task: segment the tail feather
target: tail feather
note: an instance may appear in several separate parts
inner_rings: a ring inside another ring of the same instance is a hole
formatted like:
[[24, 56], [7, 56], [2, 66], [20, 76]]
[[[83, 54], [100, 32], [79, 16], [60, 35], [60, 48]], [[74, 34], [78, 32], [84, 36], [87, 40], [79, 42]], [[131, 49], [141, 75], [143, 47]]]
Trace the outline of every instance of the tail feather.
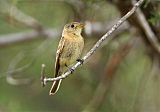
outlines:
[[[56, 93], [58, 90], [62, 79], [59, 80], [55, 81], [54, 81], [50, 90], [49, 95], [53, 95], [56, 94]], [[56, 70], [55, 73], [55, 77], [59, 76], [61, 72], [60, 71], [59, 58], [58, 59], [56, 62], [55, 69]]]
[[60, 80], [54, 81], [50, 90], [49, 95], [54, 95], [58, 90], [62, 80], [61, 78]]

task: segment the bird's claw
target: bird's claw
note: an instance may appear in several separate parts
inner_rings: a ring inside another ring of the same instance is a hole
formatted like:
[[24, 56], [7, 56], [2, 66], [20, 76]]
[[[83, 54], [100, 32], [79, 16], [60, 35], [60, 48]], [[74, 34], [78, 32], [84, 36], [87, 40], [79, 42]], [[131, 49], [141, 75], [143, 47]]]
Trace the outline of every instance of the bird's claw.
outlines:
[[71, 75], [74, 71], [74, 69], [70, 68], [69, 69], [71, 73]]
[[84, 62], [84, 60], [82, 59], [77, 59], [76, 61], [80, 62], [81, 64], [81, 66]]

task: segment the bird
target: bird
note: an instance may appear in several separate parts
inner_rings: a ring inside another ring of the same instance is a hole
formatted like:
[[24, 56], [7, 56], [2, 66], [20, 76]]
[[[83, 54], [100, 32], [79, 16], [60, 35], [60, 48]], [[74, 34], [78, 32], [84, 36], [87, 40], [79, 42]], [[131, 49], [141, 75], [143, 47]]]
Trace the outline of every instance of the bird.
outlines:
[[[69, 69], [73, 72], [71, 68], [69, 67], [77, 61], [83, 61], [80, 58], [84, 45], [84, 39], [81, 34], [83, 29], [85, 25], [83, 23], [77, 22], [72, 22], [67, 24], [66, 24], [63, 29], [62, 35], [60, 40], [59, 43], [56, 54], [55, 69], [55, 77], [57, 77], [61, 75], [68, 69]], [[62, 80], [61, 78], [60, 80], [54, 81], [50, 90], [49, 95], [54, 95], [58, 90]]]

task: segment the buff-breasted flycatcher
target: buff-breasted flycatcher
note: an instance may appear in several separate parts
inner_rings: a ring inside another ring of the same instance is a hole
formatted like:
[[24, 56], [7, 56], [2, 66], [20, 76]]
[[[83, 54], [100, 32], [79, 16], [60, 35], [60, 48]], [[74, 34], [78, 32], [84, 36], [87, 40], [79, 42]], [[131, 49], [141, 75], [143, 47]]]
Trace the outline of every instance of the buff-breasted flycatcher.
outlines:
[[[63, 30], [61, 39], [60, 40], [56, 54], [55, 69], [55, 77], [62, 75], [67, 69], [67, 68], [75, 62], [76, 62], [77, 58], [78, 60], [80, 56], [84, 46], [84, 40], [82, 36], [81, 35], [82, 29], [84, 28], [84, 24], [77, 22], [73, 22], [69, 24], [67, 24], [65, 25]], [[49, 93], [50, 95], [54, 95], [58, 90], [62, 79], [61, 79], [57, 81], [54, 81]]]

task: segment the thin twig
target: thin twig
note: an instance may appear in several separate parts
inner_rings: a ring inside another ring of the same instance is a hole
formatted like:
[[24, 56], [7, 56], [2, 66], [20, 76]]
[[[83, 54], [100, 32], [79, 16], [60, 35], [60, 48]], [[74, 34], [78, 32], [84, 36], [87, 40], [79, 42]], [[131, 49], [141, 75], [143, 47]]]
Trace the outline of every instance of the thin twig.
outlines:
[[41, 74], [41, 82], [43, 87], [47, 84], [44, 82], [45, 74], [45, 66], [46, 68], [45, 64], [41, 64], [43, 65], [40, 67], [42, 67]]
[[[106, 38], [108, 37], [124, 22], [132, 15], [133, 15], [133, 14], [136, 10], [144, 1], [145, 0], [139, 0], [138, 2], [134, 4], [133, 8], [125, 15], [108, 31], [105, 35], [100, 38], [101, 39], [97, 41], [97, 42], [91, 49], [82, 59], [82, 60], [86, 61], [91, 55], [95, 53], [95, 52], [101, 45], [104, 41], [104, 39], [107, 44], [112, 38]], [[58, 80], [63, 79], [67, 77], [71, 74], [71, 71], [69, 70], [63, 74], [62, 75], [55, 78], [44, 78], [44, 83], [51, 82]], [[76, 68], [82, 64], [81, 62], [77, 62], [71, 69], [75, 70]]]

